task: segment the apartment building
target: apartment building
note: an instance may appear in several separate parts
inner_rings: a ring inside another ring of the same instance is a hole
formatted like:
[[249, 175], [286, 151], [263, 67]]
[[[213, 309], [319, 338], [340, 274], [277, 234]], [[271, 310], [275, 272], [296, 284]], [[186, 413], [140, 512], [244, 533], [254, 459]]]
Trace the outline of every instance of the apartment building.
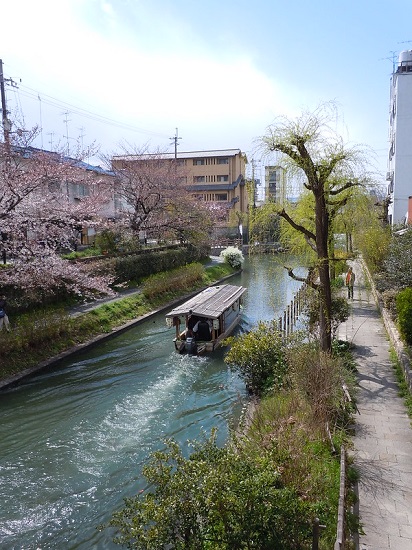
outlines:
[[[160, 155], [162, 159], [172, 162], [176, 162], [187, 190], [199, 200], [220, 205], [225, 214], [215, 228], [216, 236], [237, 236], [239, 225], [247, 226], [248, 203], [249, 204], [247, 188], [245, 182], [245, 174], [246, 158], [240, 149], [226, 149], [224, 150], [216, 150], [166, 153]], [[112, 160], [113, 168], [117, 170], [129, 162], [137, 162], [141, 159], [148, 160], [152, 156], [154, 160], [159, 161], [159, 154], [145, 154], [140, 156], [132, 155], [115, 156]]]
[[286, 176], [285, 169], [277, 165], [272, 166], [265, 166], [265, 200], [279, 203], [280, 205], [284, 205], [286, 201]]
[[408, 212], [408, 200], [412, 193], [412, 50], [400, 52], [397, 66], [394, 71], [391, 81], [389, 129], [389, 147], [388, 170], [386, 178], [388, 183], [387, 194], [390, 202], [388, 212], [388, 221], [392, 224], [404, 223]]

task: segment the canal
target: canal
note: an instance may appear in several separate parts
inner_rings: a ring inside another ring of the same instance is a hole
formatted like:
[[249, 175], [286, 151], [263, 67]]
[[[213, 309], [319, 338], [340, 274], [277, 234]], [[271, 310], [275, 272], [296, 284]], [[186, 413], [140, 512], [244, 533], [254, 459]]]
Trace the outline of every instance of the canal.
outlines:
[[[96, 527], [110, 518], [112, 512], [122, 506], [123, 499], [145, 488], [145, 480], [139, 474], [151, 451], [164, 447], [164, 438], [173, 437], [187, 450], [187, 441], [208, 435], [213, 427], [218, 427], [218, 441], [222, 444], [226, 441], [230, 428], [234, 427], [247, 401], [244, 384], [223, 362], [224, 349], [206, 357], [193, 357], [175, 354], [172, 341], [173, 329], [166, 328], [164, 315], [159, 314], [123, 334], [66, 362], [53, 370], [42, 372], [0, 393], [0, 546], [3, 550], [90, 549], [116, 549], [108, 530], [100, 531]], [[237, 331], [247, 331], [259, 321], [278, 318], [300, 285], [289, 278], [283, 266], [287, 261], [281, 254], [246, 258], [243, 272], [228, 282], [249, 287], [244, 302], [243, 319]]]

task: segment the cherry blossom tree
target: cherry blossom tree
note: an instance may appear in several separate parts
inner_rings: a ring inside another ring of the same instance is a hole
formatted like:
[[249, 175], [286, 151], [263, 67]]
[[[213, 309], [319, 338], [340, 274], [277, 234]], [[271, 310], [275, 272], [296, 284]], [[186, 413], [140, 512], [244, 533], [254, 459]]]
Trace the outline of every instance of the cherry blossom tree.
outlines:
[[160, 151], [150, 152], [147, 146], [137, 149], [123, 146], [123, 154], [114, 156], [112, 160], [112, 169], [116, 175], [116, 194], [120, 199], [123, 205], [122, 212], [122, 220], [125, 226], [129, 228], [137, 239], [141, 231], [160, 238], [178, 239], [182, 241], [193, 241], [204, 240], [214, 222], [216, 209], [210, 209], [206, 202], [200, 201], [188, 191], [186, 170], [179, 163], [179, 159], [170, 159]]
[[[12, 262], [4, 269], [0, 270], [0, 286], [19, 288], [21, 293], [31, 292], [34, 286], [42, 288], [42, 294], [46, 294], [63, 285], [70, 292], [81, 294], [83, 289], [86, 294], [96, 293], [111, 292], [108, 286], [109, 279], [102, 277], [91, 277], [85, 274], [78, 265], [69, 266], [57, 254], [63, 249], [71, 249], [76, 241], [82, 227], [86, 225], [95, 225], [99, 223], [99, 213], [110, 195], [109, 185], [91, 171], [85, 170], [81, 160], [67, 157], [61, 153], [38, 150], [29, 145], [26, 134], [16, 134], [14, 141], [0, 144], [0, 222], [1, 244], [3, 259], [12, 258]], [[85, 192], [83, 196], [74, 201], [70, 189], [79, 184]]]

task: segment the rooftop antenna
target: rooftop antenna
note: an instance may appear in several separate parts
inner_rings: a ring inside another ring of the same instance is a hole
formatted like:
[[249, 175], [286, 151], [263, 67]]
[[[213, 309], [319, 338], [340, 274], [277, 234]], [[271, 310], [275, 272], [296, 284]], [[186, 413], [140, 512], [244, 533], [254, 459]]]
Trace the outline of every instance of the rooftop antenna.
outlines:
[[397, 55], [397, 51], [390, 51], [391, 55], [391, 57], [380, 58], [379, 60], [388, 60], [392, 61], [392, 73], [395, 73], [395, 68]]
[[178, 137], [178, 128], [176, 128], [176, 132], [175, 136], [170, 138], [172, 141], [172, 145], [174, 142], [174, 154], [176, 160], [177, 158], [177, 152], [178, 140], [183, 139], [180, 137]]
[[67, 140], [67, 152], [68, 156], [70, 155], [69, 139], [68, 122], [70, 122], [70, 120], [68, 120], [68, 116], [70, 113], [71, 112], [67, 111], [62, 113], [61, 114], [65, 116], [65, 118], [64, 122], [66, 126], [66, 135], [64, 136]]
[[81, 132], [80, 133], [79, 137], [81, 145], [81, 149], [83, 152], [83, 149], [84, 143], [83, 138], [87, 135], [83, 133], [85, 131], [85, 127], [81, 127], [77, 129]]
[[41, 146], [42, 151], [44, 146], [43, 143], [43, 132], [42, 113], [42, 102], [40, 96], [38, 92], [39, 109], [40, 119], [40, 128]]
[[50, 141], [49, 139], [50, 146], [50, 150], [53, 151], [53, 140], [54, 132], [47, 133], [48, 136], [50, 136]]

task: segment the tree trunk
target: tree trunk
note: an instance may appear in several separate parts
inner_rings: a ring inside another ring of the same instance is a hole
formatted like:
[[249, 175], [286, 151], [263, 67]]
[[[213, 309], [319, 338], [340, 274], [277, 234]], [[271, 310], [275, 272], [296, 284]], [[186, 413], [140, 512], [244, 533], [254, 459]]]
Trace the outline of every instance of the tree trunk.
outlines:
[[322, 186], [315, 194], [316, 228], [316, 242], [320, 285], [319, 290], [319, 309], [320, 343], [322, 351], [330, 352], [332, 339], [331, 336], [331, 303], [332, 301], [331, 294], [328, 249], [328, 244], [329, 224], [328, 213]]

